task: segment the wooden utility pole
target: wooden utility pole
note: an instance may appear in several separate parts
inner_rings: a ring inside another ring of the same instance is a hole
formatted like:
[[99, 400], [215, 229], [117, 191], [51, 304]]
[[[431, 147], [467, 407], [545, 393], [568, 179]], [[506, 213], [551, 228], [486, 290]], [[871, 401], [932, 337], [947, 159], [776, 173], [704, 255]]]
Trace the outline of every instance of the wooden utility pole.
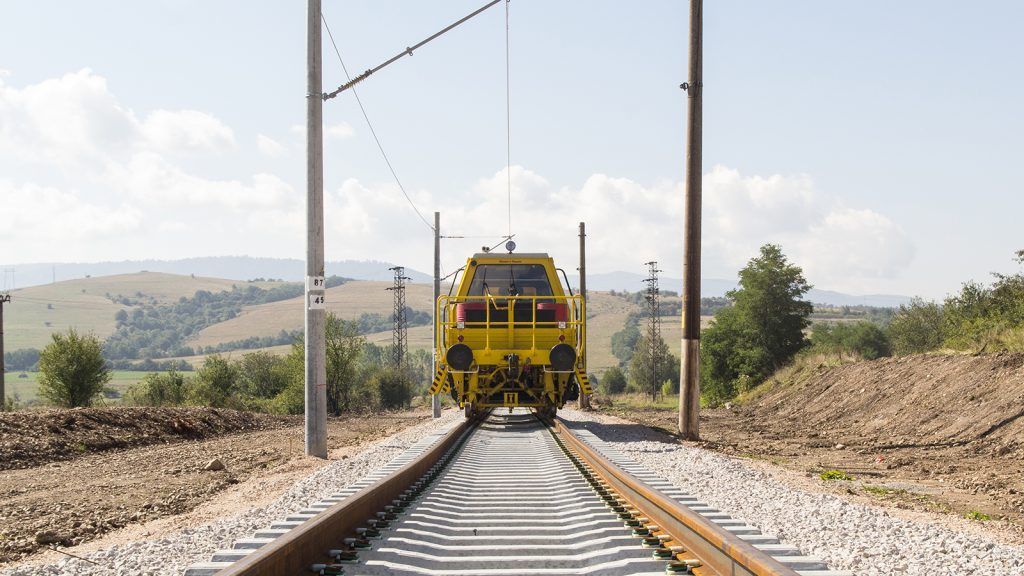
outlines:
[[[434, 212], [434, 275], [433, 292], [432, 315], [434, 317], [433, 328], [433, 338], [431, 347], [432, 351], [432, 375], [437, 373], [437, 329], [437, 312], [441, 281], [440, 276], [440, 212]], [[441, 414], [441, 399], [437, 394], [433, 394], [431, 400], [433, 418], [440, 418]]]
[[[584, 222], [579, 222], [579, 292], [585, 304], [587, 296], [586, 279], [586, 274], [585, 241], [586, 235]], [[579, 395], [578, 406], [582, 410], [590, 407], [590, 397], [581, 390]], [[586, 349], [586, 344], [584, 341], [584, 352]], [[585, 357], [581, 359], [585, 365]]]
[[0, 294], [0, 411], [3, 411], [6, 405], [5, 378], [5, 373], [6, 367], [4, 359], [5, 355], [4, 348], [4, 319], [3, 312], [4, 304], [10, 302], [11, 298], [9, 294]]
[[305, 345], [305, 455], [327, 458], [326, 410], [325, 301], [323, 203], [322, 69], [321, 22], [321, 0], [307, 0], [307, 125], [306, 129], [307, 163], [307, 227]]
[[681, 372], [682, 383], [680, 388], [678, 428], [681, 435], [687, 440], [699, 440], [700, 359], [701, 247], [702, 161], [702, 0], [690, 0], [689, 71], [688, 82], [682, 86], [687, 93], [688, 113], [686, 152], [685, 228], [682, 329]]

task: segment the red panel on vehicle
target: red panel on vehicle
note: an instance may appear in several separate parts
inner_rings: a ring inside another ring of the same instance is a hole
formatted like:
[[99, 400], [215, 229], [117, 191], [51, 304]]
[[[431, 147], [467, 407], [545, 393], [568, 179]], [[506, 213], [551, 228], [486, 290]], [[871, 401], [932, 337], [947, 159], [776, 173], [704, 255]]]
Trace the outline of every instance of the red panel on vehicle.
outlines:
[[566, 322], [568, 315], [568, 308], [566, 303], [537, 303], [537, 311], [554, 311], [555, 322]]
[[486, 303], [482, 302], [466, 302], [464, 303], [456, 303], [456, 322], [467, 322], [467, 312], [472, 311], [486, 311]]

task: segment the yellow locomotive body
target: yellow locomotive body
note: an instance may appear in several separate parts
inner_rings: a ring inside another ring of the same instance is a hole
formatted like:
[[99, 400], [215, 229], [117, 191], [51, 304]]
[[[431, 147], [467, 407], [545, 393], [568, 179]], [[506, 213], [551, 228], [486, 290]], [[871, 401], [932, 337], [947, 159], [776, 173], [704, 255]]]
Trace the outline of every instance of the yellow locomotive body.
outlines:
[[584, 297], [571, 294], [567, 279], [564, 287], [553, 260], [546, 254], [479, 253], [468, 260], [460, 282], [453, 294], [440, 297], [436, 305], [437, 336], [435, 346], [438, 367], [430, 393], [449, 392], [468, 415], [477, 410], [498, 407], [533, 407], [543, 414], [551, 415], [566, 402], [591, 391], [586, 375], [586, 314]]

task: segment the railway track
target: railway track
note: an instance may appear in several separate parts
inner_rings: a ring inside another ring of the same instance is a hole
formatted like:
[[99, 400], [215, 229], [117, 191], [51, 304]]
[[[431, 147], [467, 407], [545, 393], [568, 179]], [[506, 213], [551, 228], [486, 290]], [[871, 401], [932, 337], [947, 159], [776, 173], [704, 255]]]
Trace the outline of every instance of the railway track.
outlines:
[[332, 574], [359, 575], [508, 575], [583, 574], [602, 575], [692, 573], [701, 576], [744, 574], [772, 575], [839, 576], [850, 574], [828, 570], [826, 565], [690, 497], [618, 453], [585, 430], [574, 430], [561, 420], [543, 423], [530, 413], [518, 411], [511, 414], [490, 414], [419, 442], [381, 472], [249, 540], [236, 542], [236, 549], [219, 552], [212, 563], [191, 567], [185, 575]]

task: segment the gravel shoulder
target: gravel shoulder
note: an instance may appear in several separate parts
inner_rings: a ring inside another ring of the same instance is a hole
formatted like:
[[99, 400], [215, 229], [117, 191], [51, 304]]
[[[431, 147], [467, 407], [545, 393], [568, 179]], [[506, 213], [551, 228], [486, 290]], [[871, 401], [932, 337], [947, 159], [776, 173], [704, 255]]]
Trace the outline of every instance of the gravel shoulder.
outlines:
[[850, 570], [864, 576], [901, 575], [1024, 574], [1024, 546], [1018, 545], [1014, 531], [941, 513], [886, 508], [855, 493], [842, 493], [831, 483], [788, 470], [771, 463], [728, 456], [681, 440], [671, 435], [625, 419], [601, 413], [566, 410], [559, 413], [567, 419], [576, 421], [616, 448], [684, 490], [724, 512], [747, 521], [808, 553], [826, 561], [832, 569]]
[[[35, 564], [63, 556], [49, 550], [55, 547], [76, 554], [150, 538], [155, 538], [268, 504], [303, 478], [336, 464], [345, 463], [364, 450], [400, 432], [430, 421], [428, 410], [410, 412], [331, 418], [328, 425], [329, 461], [303, 456], [303, 428], [294, 421], [276, 422], [268, 429], [204, 435], [203, 439], [163, 438], [158, 445], [148, 440], [142, 446], [110, 450], [59, 460], [45, 459], [40, 465], [5, 471], [0, 475], [0, 567], [12, 566], [14, 562], [29, 559]], [[214, 458], [225, 466], [220, 470], [204, 470]]]

